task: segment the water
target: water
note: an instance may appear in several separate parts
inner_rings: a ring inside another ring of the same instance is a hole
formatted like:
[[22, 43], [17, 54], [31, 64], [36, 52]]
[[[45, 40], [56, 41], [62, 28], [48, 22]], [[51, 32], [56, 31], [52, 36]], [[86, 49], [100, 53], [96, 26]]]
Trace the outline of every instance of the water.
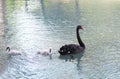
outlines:
[[[120, 77], [120, 63], [119, 65], [120, 59], [120, 43], [119, 39], [120, 35], [120, 26], [119, 28], [120, 22], [120, 15], [119, 17], [120, 11], [120, 1], [118, 0], [102, 0], [98, 1], [94, 0], [88, 1], [90, 0], [59, 0], [61, 1], [55, 0], [6, 0], [5, 3], [5, 20], [6, 24], [5, 29], [5, 39], [6, 46], [10, 46], [14, 49], [20, 50], [24, 52], [23, 55], [19, 56], [13, 56], [7, 59], [6, 63], [6, 67], [4, 73], [2, 73], [0, 78], [3, 79], [59, 79], [73, 79], [119, 79]], [[84, 54], [81, 58], [79, 55], [74, 56], [76, 58], [71, 60], [69, 56], [61, 58], [57, 52], [57, 51], [62, 45], [72, 43], [78, 43], [76, 39], [76, 34], [75, 30], [77, 24], [79, 24], [83, 25], [84, 29], [83, 31], [80, 31], [82, 39], [86, 45], [86, 49]], [[52, 59], [49, 59], [49, 57], [45, 57], [40, 55], [36, 55], [37, 50], [48, 49], [52, 47], [52, 52], [54, 53]]]
[[[4, 20], [3, 11], [3, 7], [0, 7], [0, 72], [4, 71], [6, 59], [7, 59], [6, 53], [4, 53], [5, 51], [4, 52], [5, 48], [4, 50], [5, 46], [4, 35], [4, 22], [3, 18]], [[2, 6], [3, 5], [2, 0], [0, 0], [0, 6]]]

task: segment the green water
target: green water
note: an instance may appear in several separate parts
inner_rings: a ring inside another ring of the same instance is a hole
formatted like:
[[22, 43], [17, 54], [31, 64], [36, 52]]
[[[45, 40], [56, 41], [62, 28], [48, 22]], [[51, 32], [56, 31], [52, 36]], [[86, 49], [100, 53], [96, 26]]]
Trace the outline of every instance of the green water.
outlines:
[[[6, 70], [4, 72], [1, 76], [1, 79], [8, 79], [6, 78], [13, 79], [62, 79], [76, 79], [119, 79], [120, 77], [120, 63], [119, 65], [120, 59], [120, 43], [119, 39], [120, 35], [120, 26], [119, 28], [120, 22], [120, 1], [118, 0], [102, 0], [98, 1], [94, 0], [88, 1], [90, 0], [33, 0], [6, 0], [5, 3], [5, 19], [6, 23], [5, 30], [5, 39], [6, 45], [10, 46], [14, 49], [20, 50], [24, 52], [24, 54], [20, 56], [14, 56], [10, 58], [9, 59], [8, 57]], [[86, 49], [83, 57], [75, 57], [75, 59], [70, 61], [66, 61], [70, 57], [66, 57], [62, 59], [59, 58], [59, 56], [58, 52], [57, 52], [62, 45], [72, 43], [78, 43], [76, 37], [76, 33], [75, 31], [78, 24], [82, 25], [84, 29], [83, 31], [80, 31], [81, 37], [84, 42], [86, 46]], [[49, 57], [45, 57], [40, 55], [36, 55], [37, 50], [48, 49], [52, 47], [53, 56], [51, 61]]]

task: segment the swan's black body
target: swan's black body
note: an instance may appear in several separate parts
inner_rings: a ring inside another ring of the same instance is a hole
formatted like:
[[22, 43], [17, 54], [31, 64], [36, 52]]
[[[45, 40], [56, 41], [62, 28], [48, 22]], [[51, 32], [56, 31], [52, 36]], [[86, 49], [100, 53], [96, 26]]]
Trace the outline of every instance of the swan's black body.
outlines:
[[78, 25], [76, 29], [77, 41], [78, 39], [79, 45], [74, 44], [70, 44], [62, 46], [58, 52], [61, 54], [59, 55], [66, 55], [71, 54], [80, 53], [85, 49], [85, 45], [82, 41], [79, 34], [79, 29], [83, 29], [82, 26]]

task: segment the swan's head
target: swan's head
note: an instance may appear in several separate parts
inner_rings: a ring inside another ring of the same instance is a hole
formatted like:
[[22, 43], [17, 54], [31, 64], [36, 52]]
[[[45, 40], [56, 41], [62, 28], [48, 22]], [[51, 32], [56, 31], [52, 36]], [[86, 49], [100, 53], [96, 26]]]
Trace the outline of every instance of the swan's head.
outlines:
[[6, 51], [10, 51], [10, 47], [6, 47]]
[[77, 29], [82, 29], [83, 31], [83, 27], [81, 25], [77, 25]]

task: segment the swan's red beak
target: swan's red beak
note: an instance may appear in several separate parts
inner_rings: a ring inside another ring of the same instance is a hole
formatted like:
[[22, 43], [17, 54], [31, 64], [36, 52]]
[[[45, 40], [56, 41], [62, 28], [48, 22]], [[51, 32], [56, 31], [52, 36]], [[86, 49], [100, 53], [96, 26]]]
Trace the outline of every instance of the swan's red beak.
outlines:
[[80, 29], [84, 30], [83, 27], [80, 27]]

